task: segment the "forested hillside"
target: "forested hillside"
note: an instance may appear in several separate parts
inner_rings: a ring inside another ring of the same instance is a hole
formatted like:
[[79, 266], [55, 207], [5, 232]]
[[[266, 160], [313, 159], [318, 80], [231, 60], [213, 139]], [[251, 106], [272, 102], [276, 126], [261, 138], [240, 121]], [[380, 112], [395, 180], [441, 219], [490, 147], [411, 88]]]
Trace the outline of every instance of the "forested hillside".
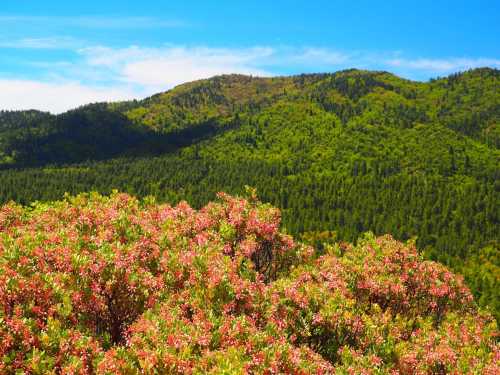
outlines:
[[283, 229], [321, 248], [323, 242], [355, 241], [361, 233], [370, 230], [380, 235], [389, 233], [402, 241], [416, 236], [417, 247], [429, 258], [442, 261], [464, 275], [481, 305], [490, 305], [499, 317], [500, 263], [500, 115], [499, 70], [484, 68], [424, 83], [405, 80], [388, 73], [351, 70], [337, 73], [270, 78], [256, 78], [234, 75], [193, 82], [141, 101], [91, 105], [57, 116], [34, 112], [6, 113], [0, 114], [0, 202], [12, 200], [26, 204], [36, 200], [59, 200], [65, 192], [75, 193], [93, 190], [108, 194], [114, 188], [140, 196], [155, 195], [159, 200], [174, 203], [184, 199], [198, 208], [213, 198], [217, 190], [240, 194], [245, 185], [255, 186], [262, 200], [273, 203], [283, 210]]

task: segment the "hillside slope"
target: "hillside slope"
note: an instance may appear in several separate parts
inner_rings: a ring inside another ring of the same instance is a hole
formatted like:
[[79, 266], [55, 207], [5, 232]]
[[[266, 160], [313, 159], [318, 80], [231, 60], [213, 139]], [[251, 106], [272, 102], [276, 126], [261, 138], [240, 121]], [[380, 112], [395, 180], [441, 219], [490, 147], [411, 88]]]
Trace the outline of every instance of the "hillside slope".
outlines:
[[440, 260], [466, 275], [475, 295], [483, 305], [490, 304], [498, 314], [500, 310], [500, 170], [499, 131], [500, 115], [499, 70], [483, 68], [424, 83], [405, 80], [388, 73], [352, 70], [330, 74], [315, 74], [290, 77], [260, 78], [232, 75], [189, 83], [141, 101], [91, 105], [57, 116], [43, 115], [40, 121], [26, 122], [28, 131], [17, 133], [5, 125], [0, 148], [5, 171], [0, 171], [0, 201], [13, 200], [27, 204], [35, 200], [59, 200], [65, 192], [75, 193], [93, 190], [108, 193], [114, 188], [140, 196], [152, 194], [160, 200], [174, 203], [184, 199], [197, 207], [206, 204], [218, 190], [239, 194], [245, 185], [256, 186], [262, 199], [283, 209], [283, 225], [289, 233], [302, 236], [320, 247], [322, 242], [336, 240], [355, 241], [362, 232], [370, 230], [379, 235], [389, 233], [402, 241], [417, 236], [417, 245], [429, 258]]
[[[334, 116], [343, 124], [354, 122], [364, 125], [389, 125], [398, 129], [405, 129], [421, 124], [438, 124], [497, 148], [500, 144], [498, 124], [500, 116], [499, 89], [499, 70], [483, 68], [425, 83], [404, 80], [389, 73], [351, 70], [330, 74], [313, 74], [289, 77], [259, 78], [237, 75], [220, 76], [181, 85], [167, 92], [139, 101], [90, 105], [56, 116], [34, 111], [0, 113], [0, 165], [22, 166], [90, 160], [135, 154], [138, 148], [147, 149], [167, 141], [160, 136], [188, 128], [194, 130], [183, 137], [195, 139], [200, 138], [194, 129], [210, 123], [219, 127], [238, 124], [279, 103], [298, 104], [309, 103]], [[204, 129], [198, 130], [206, 135], [215, 135]], [[154, 149], [150, 151], [164, 152], [167, 148]]]

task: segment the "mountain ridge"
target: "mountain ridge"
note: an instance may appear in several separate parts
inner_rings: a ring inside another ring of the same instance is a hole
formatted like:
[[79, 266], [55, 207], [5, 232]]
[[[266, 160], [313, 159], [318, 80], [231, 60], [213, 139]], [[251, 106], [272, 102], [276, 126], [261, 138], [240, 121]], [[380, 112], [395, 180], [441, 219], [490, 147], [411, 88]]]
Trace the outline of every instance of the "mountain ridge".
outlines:
[[[144, 138], [154, 138], [155, 133], [170, 133], [209, 122], [218, 122], [223, 128], [243, 116], [250, 116], [281, 101], [308, 101], [337, 116], [343, 124], [367, 110], [377, 109], [382, 112], [394, 111], [386, 116], [403, 127], [410, 127], [417, 123], [442, 123], [447, 127], [498, 148], [500, 144], [500, 131], [498, 125], [500, 108], [495, 90], [500, 74], [498, 69], [481, 68], [424, 83], [403, 79], [387, 72], [379, 71], [347, 70], [334, 73], [323, 73], [264, 78], [239, 75], [224, 75], [183, 84], [145, 99], [112, 103], [91, 103], [56, 116], [36, 111], [0, 112], [0, 133], [4, 139], [0, 144], [0, 165], [18, 164], [22, 166], [37, 165], [37, 161], [49, 159], [43, 162], [60, 162], [45, 156], [37, 157], [37, 145], [28, 144], [41, 133], [64, 133], [64, 138], [71, 142], [71, 133], [79, 126], [87, 129], [86, 134], [77, 135], [69, 148], [78, 148], [78, 144], [91, 144], [95, 142], [94, 133], [110, 131], [109, 138], [116, 134], [123, 139], [124, 147], [111, 147], [111, 139], [98, 149], [92, 146], [87, 152], [81, 151], [81, 161], [89, 159], [105, 159], [127, 154], [127, 149], [146, 148]], [[16, 161], [16, 155], [23, 152], [22, 147], [29, 149], [31, 161]], [[11, 123], [25, 124], [20, 128], [11, 125], [8, 129], [2, 119], [17, 117]], [[463, 97], [472, 90], [469, 100], [464, 102]], [[46, 141], [42, 147], [51, 148], [50, 141]], [[156, 144], [166, 141], [160, 136]], [[160, 147], [160, 152], [166, 151]]]
[[477, 299], [500, 315], [500, 236], [500, 127], [499, 70], [480, 69], [424, 83], [404, 80], [388, 73], [355, 71], [279, 78], [254, 78], [236, 75], [195, 82], [139, 102], [93, 104], [56, 116], [31, 112], [24, 123], [22, 113], [15, 116], [18, 125], [0, 126], [0, 203], [12, 200], [22, 203], [59, 200], [66, 192], [73, 194], [94, 190], [108, 195], [114, 188], [141, 197], [153, 194], [160, 201], [174, 203], [185, 200], [197, 208], [212, 200], [217, 190], [239, 195], [247, 184], [256, 187], [262, 199], [282, 209], [284, 228], [290, 233], [312, 242], [319, 248], [328, 240], [354, 241], [366, 230], [380, 235], [390, 233], [400, 241], [415, 237], [417, 245], [427, 258], [443, 262], [465, 275]]

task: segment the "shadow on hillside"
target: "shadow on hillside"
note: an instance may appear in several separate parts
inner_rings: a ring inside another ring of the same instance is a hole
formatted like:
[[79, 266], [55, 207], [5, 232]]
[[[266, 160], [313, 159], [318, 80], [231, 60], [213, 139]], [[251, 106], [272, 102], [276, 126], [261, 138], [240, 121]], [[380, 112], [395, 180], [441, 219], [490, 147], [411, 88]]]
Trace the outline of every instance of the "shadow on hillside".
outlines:
[[183, 147], [188, 146], [213, 136], [227, 128], [218, 126], [217, 121], [213, 120], [193, 125], [187, 128], [164, 134], [156, 132], [144, 126], [134, 124], [123, 114], [107, 109], [104, 105], [96, 104], [55, 116], [51, 122], [35, 126], [31, 129], [26, 129], [5, 141], [4, 152], [9, 155], [15, 155], [15, 163], [8, 165], [0, 165], [0, 169], [22, 168], [49, 165], [73, 164], [90, 160], [97, 161], [120, 157], [137, 157], [154, 156], [174, 152]]

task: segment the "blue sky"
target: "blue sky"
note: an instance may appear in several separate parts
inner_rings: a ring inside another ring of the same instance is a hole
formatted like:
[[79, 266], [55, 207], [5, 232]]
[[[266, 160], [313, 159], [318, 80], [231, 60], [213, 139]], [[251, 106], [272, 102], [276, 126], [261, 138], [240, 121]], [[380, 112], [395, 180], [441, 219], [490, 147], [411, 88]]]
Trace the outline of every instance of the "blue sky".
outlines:
[[1, 0], [0, 8], [0, 109], [24, 109], [31, 108], [60, 112], [89, 102], [141, 98], [170, 88], [180, 83], [224, 73], [239, 73], [263, 76], [318, 72], [331, 72], [348, 68], [387, 70], [409, 79], [422, 80], [480, 66], [500, 67], [500, 1], [390, 1], [293, 1], [225, 1], [147, 1], [88, 0], [84, 2], [46, 0], [42, 1]]

